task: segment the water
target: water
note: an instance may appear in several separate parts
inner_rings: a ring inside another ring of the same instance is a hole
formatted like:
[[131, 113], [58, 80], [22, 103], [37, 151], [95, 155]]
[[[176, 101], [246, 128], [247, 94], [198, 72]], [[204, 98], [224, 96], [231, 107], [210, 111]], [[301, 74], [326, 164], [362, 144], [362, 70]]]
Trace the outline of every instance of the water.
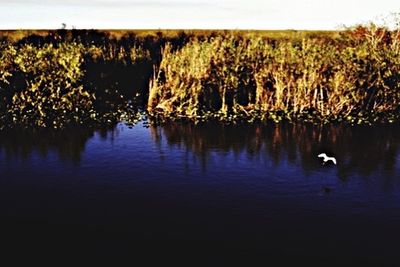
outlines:
[[[172, 259], [187, 256], [189, 263], [207, 259], [217, 262], [238, 257], [269, 262], [273, 260], [327, 264], [376, 264], [386, 266], [397, 263], [400, 217], [400, 132], [398, 126], [382, 125], [371, 127], [335, 125], [317, 126], [304, 124], [254, 125], [221, 125], [209, 123], [200, 125], [171, 123], [157, 127], [140, 124], [130, 128], [122, 124], [112, 128], [98, 130], [83, 128], [60, 131], [44, 130], [28, 131], [16, 130], [0, 132], [0, 213], [2, 242], [12, 251], [50, 250], [54, 253], [70, 249], [82, 253], [120, 253], [125, 252], [152, 257], [161, 254]], [[338, 166], [322, 165], [317, 155], [322, 152], [336, 156]]]

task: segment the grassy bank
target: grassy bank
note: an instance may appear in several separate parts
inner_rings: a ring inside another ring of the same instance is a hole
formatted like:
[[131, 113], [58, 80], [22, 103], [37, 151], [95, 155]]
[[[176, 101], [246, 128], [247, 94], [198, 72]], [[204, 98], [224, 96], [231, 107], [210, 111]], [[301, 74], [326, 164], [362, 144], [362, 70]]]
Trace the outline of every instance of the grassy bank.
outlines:
[[397, 121], [400, 111], [400, 35], [398, 31], [390, 31], [370, 25], [349, 30], [333, 32], [293, 31], [99, 31], [87, 30], [27, 31], [1, 31], [0, 37], [0, 114], [2, 127], [18, 125], [61, 128], [68, 124], [97, 123], [111, 123], [121, 120], [135, 121], [140, 110], [148, 110], [150, 116], [161, 118], [183, 118], [193, 120], [213, 119], [227, 121], [238, 121], [297, 119], [315, 121], [347, 121], [351, 123], [370, 123], [378, 121]]
[[153, 68], [159, 59], [160, 38], [122, 38], [118, 40], [107, 34], [100, 33], [96, 31], [49, 31], [47, 35], [31, 34], [21, 38], [16, 31], [3, 35], [3, 40], [0, 45], [1, 54], [0, 59], [0, 114], [3, 126], [32, 126], [60, 128], [70, 124], [97, 123], [112, 123], [124, 118], [131, 121], [137, 119], [137, 112], [146, 98], [146, 93]]
[[296, 119], [326, 121], [348, 121], [352, 123], [367, 123], [384, 120], [391, 121], [398, 119], [400, 108], [400, 32], [392, 32], [372, 26], [365, 28], [358, 28], [342, 34], [341, 38], [312, 38], [271, 40], [258, 36], [253, 37], [232, 35], [215, 37], [203, 41], [193, 40], [178, 51], [173, 51], [172, 47], [167, 45], [163, 51], [161, 64], [157, 73], [151, 83], [148, 107], [151, 114], [174, 117], [176, 116], [201, 119], [216, 118], [222, 120], [267, 120]]

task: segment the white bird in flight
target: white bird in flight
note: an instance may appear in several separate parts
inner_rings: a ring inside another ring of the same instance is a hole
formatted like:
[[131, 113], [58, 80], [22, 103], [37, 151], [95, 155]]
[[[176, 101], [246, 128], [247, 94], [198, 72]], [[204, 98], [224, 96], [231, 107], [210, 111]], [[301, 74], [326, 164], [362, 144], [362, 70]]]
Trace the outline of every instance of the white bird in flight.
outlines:
[[323, 162], [325, 163], [331, 160], [335, 165], [337, 164], [336, 159], [333, 157], [329, 157], [324, 153], [322, 153], [317, 156], [323, 158]]

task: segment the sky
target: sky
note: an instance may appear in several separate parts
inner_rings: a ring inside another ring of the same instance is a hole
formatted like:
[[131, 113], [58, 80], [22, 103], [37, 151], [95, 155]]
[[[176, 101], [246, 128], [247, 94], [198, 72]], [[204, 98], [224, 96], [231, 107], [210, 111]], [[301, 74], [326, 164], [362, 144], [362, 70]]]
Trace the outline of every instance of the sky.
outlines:
[[0, 29], [54, 29], [61, 28], [64, 22], [68, 28], [101, 29], [262, 29], [333, 30], [338, 29], [343, 25], [347, 26], [374, 21], [380, 23], [393, 12], [400, 13], [400, 0], [394, 0], [279, 0], [185, 0], [91, 0], [0, 0]]

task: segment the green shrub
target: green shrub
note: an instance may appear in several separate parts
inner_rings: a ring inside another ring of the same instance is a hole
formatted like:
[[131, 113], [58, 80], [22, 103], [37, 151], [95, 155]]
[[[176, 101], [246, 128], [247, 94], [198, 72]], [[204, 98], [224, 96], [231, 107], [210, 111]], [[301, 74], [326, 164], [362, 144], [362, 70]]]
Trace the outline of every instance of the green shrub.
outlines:
[[20, 80], [19, 85], [13, 93], [12, 98], [8, 101], [7, 112], [14, 122], [22, 124], [33, 124], [39, 126], [52, 126], [56, 127], [69, 122], [80, 122], [90, 117], [94, 95], [89, 93], [80, 82], [84, 74], [81, 68], [83, 46], [75, 43], [61, 43], [57, 46], [48, 43], [41, 47], [37, 47], [29, 44], [24, 45], [19, 48], [10, 46], [7, 50], [3, 50], [3, 57], [11, 59], [12, 62], [6, 65], [7, 70], [4, 81], [7, 82], [13, 75], [17, 75]]

